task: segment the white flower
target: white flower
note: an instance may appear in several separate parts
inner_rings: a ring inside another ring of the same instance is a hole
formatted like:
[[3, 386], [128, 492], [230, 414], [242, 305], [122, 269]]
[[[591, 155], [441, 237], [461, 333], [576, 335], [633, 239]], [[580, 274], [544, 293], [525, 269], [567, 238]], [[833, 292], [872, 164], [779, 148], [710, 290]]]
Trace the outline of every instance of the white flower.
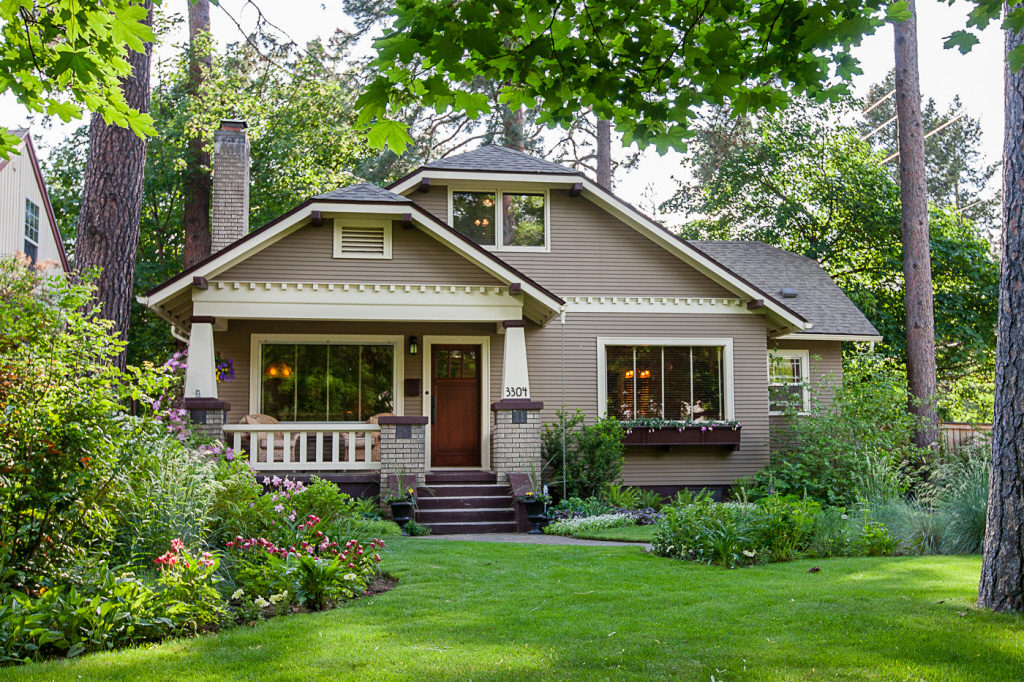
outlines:
[[742, 553], [745, 557], [751, 558], [755, 556], [756, 555], [756, 551], [752, 550], [743, 550]]
[[354, 581], [358, 578], [357, 577], [354, 573], [349, 573], [344, 575], [344, 580], [349, 581]]
[[270, 603], [276, 605], [283, 599], [283, 594], [274, 594], [269, 597]]
[[237, 600], [241, 599], [244, 595], [244, 589], [240, 588], [234, 592], [231, 596], [232, 601], [233, 600]]
[[269, 606], [270, 604], [268, 601], [261, 597], [258, 597], [254, 600], [257, 605], [261, 607], [261, 608]]

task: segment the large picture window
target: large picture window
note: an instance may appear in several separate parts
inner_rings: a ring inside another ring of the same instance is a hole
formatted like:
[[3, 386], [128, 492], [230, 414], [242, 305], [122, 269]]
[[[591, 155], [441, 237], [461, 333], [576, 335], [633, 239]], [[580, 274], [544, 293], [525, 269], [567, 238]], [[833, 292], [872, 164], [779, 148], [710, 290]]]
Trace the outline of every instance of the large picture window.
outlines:
[[498, 249], [544, 249], [546, 245], [547, 208], [545, 192], [478, 191], [456, 190], [451, 192], [451, 224], [459, 232], [482, 246]]
[[662, 345], [610, 345], [605, 345], [607, 414], [625, 420], [648, 418], [659, 418], [673, 420], [718, 420], [728, 418], [726, 412], [725, 360], [722, 346]]
[[263, 343], [260, 348], [260, 390], [261, 412], [282, 421], [327, 421], [332, 422], [363, 421], [376, 414], [394, 411], [395, 346], [390, 344], [332, 343]]

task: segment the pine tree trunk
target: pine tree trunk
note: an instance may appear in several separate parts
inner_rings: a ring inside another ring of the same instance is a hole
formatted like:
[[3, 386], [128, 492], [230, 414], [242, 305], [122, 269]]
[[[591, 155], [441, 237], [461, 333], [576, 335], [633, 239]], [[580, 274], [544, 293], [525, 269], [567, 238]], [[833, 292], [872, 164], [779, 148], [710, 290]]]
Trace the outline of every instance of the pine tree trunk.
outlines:
[[937, 386], [936, 374], [932, 278], [931, 274], [924, 136], [919, 84], [917, 30], [915, 0], [909, 0], [910, 19], [894, 24], [895, 50], [895, 94], [899, 127], [900, 179], [902, 216], [901, 221], [905, 294], [908, 386], [912, 396], [910, 410], [922, 418], [923, 424], [915, 436], [915, 442], [922, 446], [932, 446], [937, 440], [937, 416], [934, 403]]
[[611, 126], [610, 121], [606, 120], [598, 119], [597, 123], [596, 140], [597, 180], [598, 184], [603, 187], [612, 190], [611, 134]]
[[[986, 530], [978, 602], [979, 606], [1000, 611], [1024, 611], [1024, 441], [1021, 437], [1024, 432], [1024, 225], [1024, 137], [1024, 73], [1012, 71], [1004, 64], [1003, 228], [995, 385], [995, 415], [992, 438], [992, 453]], [[1006, 32], [1005, 49], [1007, 53], [1023, 42], [1024, 33]]]
[[[210, 213], [211, 199], [210, 155], [204, 148], [203, 137], [197, 134], [188, 140], [184, 176], [184, 248], [183, 261], [186, 268], [208, 257], [211, 251]], [[190, 51], [188, 93], [192, 99], [201, 97], [201, 90], [205, 76], [212, 64], [212, 58], [209, 50], [210, 16], [209, 0], [197, 0], [189, 3], [189, 21]]]
[[[145, 161], [146, 141], [127, 128], [106, 124], [101, 116], [95, 115], [91, 118], [89, 148], [85, 169], [75, 248], [75, 268], [80, 274], [97, 267], [101, 270], [97, 283], [96, 302], [101, 305], [101, 316], [114, 321], [114, 330], [126, 339], [128, 333], [138, 244]], [[128, 52], [131, 75], [122, 80], [122, 89], [129, 106], [148, 113], [150, 98], [150, 64], [152, 45], [147, 44], [145, 52]], [[146, 1], [147, 23], [152, 24], [152, 3]], [[125, 353], [117, 358], [121, 367], [125, 365]]]

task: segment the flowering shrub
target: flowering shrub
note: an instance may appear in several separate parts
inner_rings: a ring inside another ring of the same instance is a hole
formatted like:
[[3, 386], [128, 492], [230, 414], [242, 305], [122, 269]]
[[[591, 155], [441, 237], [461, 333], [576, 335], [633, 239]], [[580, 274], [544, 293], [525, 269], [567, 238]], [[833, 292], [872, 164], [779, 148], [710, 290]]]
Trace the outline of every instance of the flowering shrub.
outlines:
[[221, 562], [208, 551], [192, 555], [186, 548], [181, 538], [172, 540], [170, 549], [153, 561], [160, 570], [159, 584], [163, 586], [167, 597], [181, 602], [184, 606], [183, 624], [193, 631], [215, 625], [224, 618], [225, 612], [223, 601], [214, 584], [219, 580], [215, 574]]
[[[235, 372], [232, 359], [222, 355], [219, 351], [215, 351], [215, 367], [217, 375], [217, 380], [220, 384], [234, 380]], [[183, 375], [187, 367], [187, 357], [188, 351], [185, 349], [174, 353], [163, 365], [173, 373]]]
[[590, 531], [599, 529], [623, 527], [636, 525], [636, 521], [629, 515], [614, 513], [595, 516], [561, 520], [548, 525], [545, 529], [545, 533], [557, 535], [568, 536], [585, 531]]

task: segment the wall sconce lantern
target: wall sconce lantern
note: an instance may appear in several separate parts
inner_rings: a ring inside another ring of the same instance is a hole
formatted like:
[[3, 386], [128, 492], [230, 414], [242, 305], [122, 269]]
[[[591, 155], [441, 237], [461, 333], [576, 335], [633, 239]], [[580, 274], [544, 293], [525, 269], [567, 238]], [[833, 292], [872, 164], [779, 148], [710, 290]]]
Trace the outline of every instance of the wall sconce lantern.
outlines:
[[408, 344], [408, 351], [410, 355], [417, 355], [419, 349], [417, 336], [413, 335], [414, 336], [410, 336]]

